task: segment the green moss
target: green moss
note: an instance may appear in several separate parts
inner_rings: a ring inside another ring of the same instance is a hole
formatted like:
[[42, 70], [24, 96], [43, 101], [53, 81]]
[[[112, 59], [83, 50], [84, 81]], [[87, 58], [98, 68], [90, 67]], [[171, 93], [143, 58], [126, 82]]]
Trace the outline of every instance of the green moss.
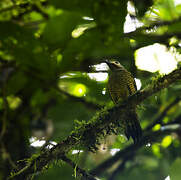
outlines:
[[75, 140], [80, 142], [79, 149], [86, 149], [90, 151], [94, 152], [99, 148], [97, 148], [100, 144], [101, 140], [107, 135], [114, 134], [119, 134], [121, 129], [121, 125], [119, 119], [119, 117], [115, 117], [118, 115], [117, 112], [114, 107], [109, 108], [105, 107], [105, 108], [95, 114], [95, 115], [89, 122], [83, 121], [74, 120], [75, 125], [75, 129], [73, 130], [71, 135]]

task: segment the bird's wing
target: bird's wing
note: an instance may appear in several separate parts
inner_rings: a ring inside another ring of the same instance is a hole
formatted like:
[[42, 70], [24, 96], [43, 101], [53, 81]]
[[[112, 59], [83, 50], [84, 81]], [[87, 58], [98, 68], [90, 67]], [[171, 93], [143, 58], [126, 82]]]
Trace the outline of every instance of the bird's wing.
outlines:
[[131, 95], [135, 93], [136, 93], [137, 89], [136, 83], [133, 76], [132, 77], [131, 73], [128, 73], [127, 78], [127, 86], [129, 93], [129, 95]]
[[112, 100], [115, 104], [118, 102], [120, 95], [119, 91], [117, 91], [113, 90], [108, 84], [108, 91], [110, 96]]

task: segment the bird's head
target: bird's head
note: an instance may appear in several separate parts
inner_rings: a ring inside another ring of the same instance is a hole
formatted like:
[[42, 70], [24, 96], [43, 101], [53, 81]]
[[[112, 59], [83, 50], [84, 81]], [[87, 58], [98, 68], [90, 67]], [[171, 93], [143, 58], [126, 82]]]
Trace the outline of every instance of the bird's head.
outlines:
[[110, 61], [106, 60], [102, 62], [106, 63], [108, 65], [111, 71], [124, 70], [125, 68], [121, 65], [119, 61], [112, 60]]

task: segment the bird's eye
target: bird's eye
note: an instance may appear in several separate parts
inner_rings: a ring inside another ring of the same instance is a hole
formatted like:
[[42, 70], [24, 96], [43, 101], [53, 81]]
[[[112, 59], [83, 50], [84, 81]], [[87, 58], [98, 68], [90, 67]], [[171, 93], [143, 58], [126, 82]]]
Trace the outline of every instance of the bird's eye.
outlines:
[[119, 62], [117, 61], [114, 62], [117, 64], [119, 64]]

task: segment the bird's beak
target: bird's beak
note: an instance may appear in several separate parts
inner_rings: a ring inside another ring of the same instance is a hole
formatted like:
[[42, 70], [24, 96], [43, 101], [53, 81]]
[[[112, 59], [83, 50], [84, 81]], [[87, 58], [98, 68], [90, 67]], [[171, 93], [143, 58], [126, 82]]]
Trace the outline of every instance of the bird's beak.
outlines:
[[106, 63], [108, 65], [111, 63], [107, 60], [104, 60], [103, 63]]
[[104, 60], [103, 63], [106, 63], [110, 70], [111, 68], [112, 70], [111, 64], [112, 63], [108, 60]]

